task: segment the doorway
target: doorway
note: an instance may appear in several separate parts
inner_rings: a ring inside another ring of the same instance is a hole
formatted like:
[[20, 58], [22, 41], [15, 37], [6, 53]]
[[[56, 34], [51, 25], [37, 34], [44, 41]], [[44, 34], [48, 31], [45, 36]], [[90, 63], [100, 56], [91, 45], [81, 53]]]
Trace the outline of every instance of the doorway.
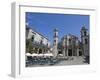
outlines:
[[39, 49], [39, 54], [42, 53], [42, 49]]
[[82, 51], [79, 51], [79, 56], [82, 56]]
[[72, 49], [68, 49], [68, 56], [72, 56]]

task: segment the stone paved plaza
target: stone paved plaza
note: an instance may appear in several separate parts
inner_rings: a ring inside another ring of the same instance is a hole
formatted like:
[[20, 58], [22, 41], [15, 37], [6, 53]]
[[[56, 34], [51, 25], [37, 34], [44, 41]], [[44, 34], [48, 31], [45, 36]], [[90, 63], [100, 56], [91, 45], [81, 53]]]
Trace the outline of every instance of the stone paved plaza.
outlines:
[[85, 65], [89, 63], [85, 63], [85, 59], [81, 56], [77, 57], [75, 56], [73, 57], [69, 57], [69, 58], [65, 60], [59, 61], [58, 62], [51, 65], [52, 64], [43, 63], [45, 64], [36, 64], [34, 65], [35, 64], [28, 65], [28, 67], [32, 67], [45, 66], [57, 66], [70, 65]]

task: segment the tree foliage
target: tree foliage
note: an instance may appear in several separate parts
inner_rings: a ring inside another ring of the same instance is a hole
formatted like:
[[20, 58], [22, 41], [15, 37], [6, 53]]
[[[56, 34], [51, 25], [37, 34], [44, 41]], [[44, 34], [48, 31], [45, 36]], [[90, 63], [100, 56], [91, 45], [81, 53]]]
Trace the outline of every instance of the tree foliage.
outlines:
[[33, 47], [32, 40], [31, 39], [27, 39], [26, 42], [26, 52], [31, 53], [32, 55], [33, 51]]

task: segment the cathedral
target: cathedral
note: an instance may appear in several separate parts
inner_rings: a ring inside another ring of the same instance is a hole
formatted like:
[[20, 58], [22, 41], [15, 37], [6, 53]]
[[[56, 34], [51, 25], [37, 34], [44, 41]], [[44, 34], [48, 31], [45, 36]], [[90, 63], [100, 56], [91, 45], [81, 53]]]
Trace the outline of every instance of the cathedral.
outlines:
[[55, 32], [57, 35], [56, 34], [54, 38], [54, 42], [55, 44], [53, 45], [57, 46], [58, 54], [58, 55], [62, 55], [64, 57], [78, 56], [82, 56], [89, 57], [89, 34], [88, 30], [84, 27], [82, 27], [80, 33], [80, 38], [77, 37], [77, 36], [70, 34], [66, 35], [62, 37], [60, 42], [58, 42], [58, 30], [55, 30]]

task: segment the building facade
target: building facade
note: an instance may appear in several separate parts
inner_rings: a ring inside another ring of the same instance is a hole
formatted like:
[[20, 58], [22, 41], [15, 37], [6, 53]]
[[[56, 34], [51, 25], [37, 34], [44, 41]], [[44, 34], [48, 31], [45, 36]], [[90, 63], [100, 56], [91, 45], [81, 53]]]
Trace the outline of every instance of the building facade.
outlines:
[[26, 40], [31, 40], [32, 41], [33, 49], [33, 53], [39, 53], [37, 54], [43, 53], [47, 53], [50, 48], [50, 42], [47, 37], [44, 37], [43, 35], [32, 29], [27, 26], [26, 27]]
[[70, 34], [63, 36], [60, 42], [58, 43], [60, 44], [59, 47], [60, 45], [59, 52], [58, 53], [62, 54], [64, 58], [65, 57], [66, 57], [70, 56], [68, 57], [73, 56], [89, 56], [89, 35], [88, 30], [84, 27], [82, 27], [80, 33], [81, 31], [81, 40], [77, 37], [74, 35]]
[[79, 42], [79, 41], [78, 37], [75, 36], [71, 34], [67, 34], [69, 35], [65, 35], [61, 40], [62, 48], [62, 50], [61, 50], [64, 56], [79, 56], [79, 53], [78, 52], [82, 50], [78, 47], [80, 47]]

